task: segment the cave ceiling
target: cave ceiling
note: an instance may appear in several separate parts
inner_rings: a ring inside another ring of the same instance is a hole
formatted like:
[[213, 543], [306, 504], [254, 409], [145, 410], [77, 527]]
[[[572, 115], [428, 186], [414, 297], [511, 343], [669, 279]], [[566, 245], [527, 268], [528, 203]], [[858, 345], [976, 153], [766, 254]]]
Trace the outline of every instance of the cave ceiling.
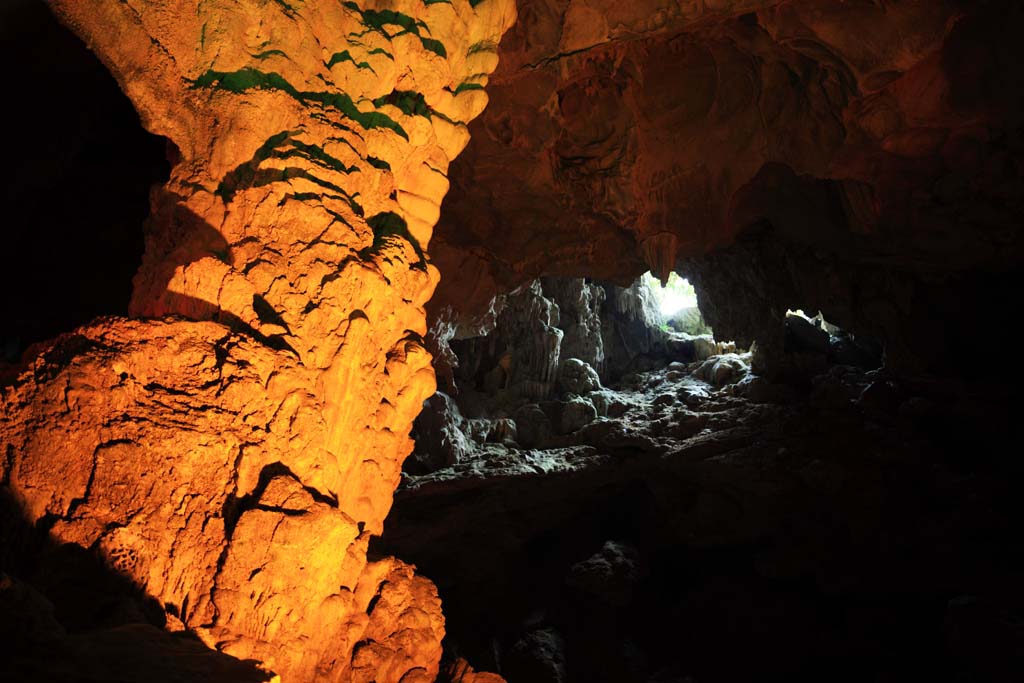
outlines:
[[473, 314], [484, 310], [491, 297], [541, 275], [589, 276], [626, 282], [649, 269], [663, 275], [692, 258], [728, 245], [751, 226], [768, 223], [797, 241], [850, 261], [928, 272], [947, 272], [1019, 261], [1021, 87], [1011, 65], [1020, 62], [1021, 8], [1006, 3], [765, 0], [699, 2], [583, 0], [520, 0], [518, 21], [499, 44], [500, 63], [488, 86], [489, 107], [470, 127], [472, 142], [452, 169], [450, 191], [431, 250], [444, 277], [431, 306], [437, 311], [450, 304]]

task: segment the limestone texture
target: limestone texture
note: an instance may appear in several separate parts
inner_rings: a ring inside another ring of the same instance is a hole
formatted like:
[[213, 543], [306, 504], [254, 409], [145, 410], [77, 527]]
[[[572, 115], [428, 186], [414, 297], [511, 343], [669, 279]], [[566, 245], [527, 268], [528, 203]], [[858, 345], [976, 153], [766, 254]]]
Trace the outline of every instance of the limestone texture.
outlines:
[[[589, 683], [848, 679], [925, 675], [930, 680], [1014, 681], [1024, 670], [1024, 630], [1011, 615], [1021, 606], [1019, 540], [1021, 460], [1005, 444], [1016, 442], [1019, 411], [1010, 398], [1019, 386], [908, 380], [884, 371], [829, 362], [821, 351], [823, 371], [808, 363], [803, 383], [777, 383], [749, 372], [750, 354], [722, 354], [633, 373], [588, 395], [599, 415], [577, 430], [539, 430], [550, 414], [570, 415], [580, 397], [524, 405], [515, 411], [519, 438], [512, 444], [477, 444], [462, 462], [404, 479], [379, 547], [415, 561], [436, 580], [445, 598], [449, 648], [516, 683], [555, 681]], [[502, 403], [480, 401], [495, 411]]]
[[452, 191], [434, 243], [435, 262], [446, 276], [429, 308], [439, 318], [447, 305], [463, 309], [467, 317], [481, 315], [493, 297], [541, 276], [586, 277], [626, 285], [648, 269], [662, 279], [676, 269], [696, 285], [706, 321], [721, 339], [758, 340], [769, 371], [780, 355], [786, 309], [823, 310], [828, 321], [886, 344], [886, 363], [909, 372], [936, 372], [968, 341], [937, 323], [974, 306], [973, 327], [997, 313], [983, 292], [1010, 286], [1021, 273], [1024, 179], [1020, 130], [1024, 124], [1021, 35], [1024, 10], [1014, 2], [920, 1], [725, 0], [714, 2], [567, 0], [521, 0], [519, 22], [501, 41], [501, 63], [490, 82], [491, 106], [472, 126], [474, 144], [452, 169]]
[[[52, 305], [27, 298], [0, 330], [0, 638], [0, 679], [139, 683], [164, 680], [294, 681], [656, 683], [728, 680], [1024, 680], [1024, 553], [1021, 549], [1020, 373], [1011, 327], [1024, 276], [1024, 5], [1010, 0], [47, 0], [55, 15], [87, 43], [135, 107], [144, 129], [108, 142], [140, 154], [104, 154], [105, 134], [136, 122], [89, 106], [82, 59], [39, 79], [30, 70], [55, 44], [25, 36], [9, 54], [14, 114], [4, 199], [32, 196], [20, 238], [4, 242], [5, 267], [29, 250], [44, 263], [34, 280], [4, 279], [3, 296], [71, 290]], [[647, 270], [663, 282], [674, 271], [690, 279], [713, 337], [673, 331], [637, 278]], [[106, 249], [116, 226], [142, 219], [139, 188], [157, 177], [130, 304], [71, 305], [129, 289], [102, 276], [111, 262], [135, 271], [141, 251]], [[80, 150], [54, 141], [66, 118], [94, 135]], [[88, 152], [102, 160], [87, 183], [62, 171]], [[71, 255], [50, 258], [47, 241], [64, 242]], [[0, 39], [18, 30], [0, 19]]]
[[193, 632], [209, 647], [258, 665], [288, 681], [428, 682], [437, 676], [444, 617], [433, 585], [395, 558], [366, 559], [368, 538], [381, 532], [410, 442], [411, 421], [435, 387], [423, 307], [439, 279], [426, 254], [448, 184], [449, 165], [470, 140], [467, 125], [488, 103], [484, 88], [497, 62], [496, 45], [517, 14], [512, 0], [432, 2], [309, 2], [134, 0], [52, 0], [51, 9], [95, 51], [133, 102], [149, 132], [166, 137], [172, 166], [169, 182], [152, 190], [143, 263], [135, 278], [129, 318], [100, 319], [41, 346], [3, 391], [0, 416], [3, 485], [14, 496], [28, 524], [47, 531], [54, 542], [87, 548], [160, 606], [169, 625]]

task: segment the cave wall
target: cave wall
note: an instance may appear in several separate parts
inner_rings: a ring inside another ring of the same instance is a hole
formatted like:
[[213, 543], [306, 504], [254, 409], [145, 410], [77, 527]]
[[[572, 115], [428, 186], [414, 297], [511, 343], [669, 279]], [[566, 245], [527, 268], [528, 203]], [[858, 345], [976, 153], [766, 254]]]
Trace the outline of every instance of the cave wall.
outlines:
[[[763, 350], [777, 346], [786, 308], [828, 302], [828, 318], [887, 345], [886, 362], [909, 372], [935, 371], [964, 341], [938, 333], [951, 317], [961, 326], [983, 329], [994, 311], [960, 305], [975, 294], [952, 298], [964, 282], [974, 294], [1009, 281], [1022, 260], [1020, 232], [1024, 181], [1020, 162], [1024, 105], [1020, 40], [1024, 14], [1016, 3], [940, 1], [823, 3], [817, 0], [698, 3], [610, 3], [575, 0], [527, 0], [520, 3], [520, 21], [501, 43], [502, 62], [491, 82], [492, 105], [473, 125], [474, 144], [452, 170], [452, 191], [434, 243], [435, 262], [447, 276], [430, 305], [432, 318], [444, 317], [447, 306], [478, 316], [492, 296], [542, 275], [585, 276], [627, 283], [649, 268], [661, 276], [674, 268], [701, 281], [702, 304], [719, 309], [712, 327], [731, 337], [761, 340]], [[779, 254], [772, 258], [742, 245], [767, 233]], [[934, 348], [927, 358], [915, 358], [924, 339]]]
[[3, 391], [0, 436], [6, 457], [0, 475], [28, 522], [57, 542], [88, 548], [162, 607], [168, 627], [193, 631], [207, 646], [259, 664], [287, 680], [432, 681], [437, 673], [444, 622], [434, 586], [395, 558], [366, 559], [368, 538], [381, 532], [410, 442], [409, 425], [434, 387], [423, 308], [439, 278], [426, 253], [448, 184], [448, 165], [470, 140], [466, 125], [487, 103], [484, 87], [497, 62], [495, 46], [516, 17], [512, 1], [301, 3], [225, 0], [197, 5], [173, 0], [105, 1], [53, 0], [51, 7], [99, 56], [137, 108], [146, 129], [170, 141], [173, 165], [168, 183], [152, 192], [143, 256], [129, 307], [133, 320], [104, 317], [45, 344]]

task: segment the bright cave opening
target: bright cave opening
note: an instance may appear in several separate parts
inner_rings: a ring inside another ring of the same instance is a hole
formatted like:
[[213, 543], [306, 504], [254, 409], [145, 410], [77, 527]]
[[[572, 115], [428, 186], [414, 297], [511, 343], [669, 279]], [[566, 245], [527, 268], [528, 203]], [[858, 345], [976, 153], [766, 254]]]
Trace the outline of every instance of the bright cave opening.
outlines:
[[[666, 617], [660, 605], [666, 600], [679, 610], [680, 629], [702, 643], [687, 664], [700, 674], [715, 673], [726, 653], [718, 649], [749, 608], [741, 603], [717, 610], [718, 593], [736, 590], [760, 600], [780, 600], [788, 586], [767, 586], [728, 551], [703, 547], [692, 539], [720, 532], [704, 526], [704, 519], [731, 519], [738, 500], [759, 496], [757, 474], [736, 493], [729, 458], [742, 451], [756, 458], [779, 457], [789, 446], [786, 406], [800, 405], [810, 376], [818, 376], [814, 390], [831, 409], [842, 411], [871, 384], [878, 357], [867, 344], [817, 316], [773, 316], [781, 342], [774, 347], [788, 378], [780, 382], [756, 373], [755, 350], [716, 340], [700, 311], [694, 285], [674, 272], [664, 287], [648, 272], [628, 285], [588, 278], [542, 277], [494, 298], [483, 318], [460, 318], [433, 325], [438, 392], [427, 401], [413, 428], [415, 450], [407, 460], [384, 535], [374, 550], [407, 558], [436, 583], [446, 608], [446, 656], [463, 657], [513, 683], [645, 680], [638, 673], [672, 672], [672, 638], [655, 626]], [[741, 636], [750, 645], [796, 627], [783, 619], [771, 627], [752, 626]], [[723, 477], [723, 490], [692, 483], [705, 469], [707, 477]], [[719, 312], [731, 302], [710, 298], [705, 304]], [[832, 439], [829, 422], [817, 438]]]
[[694, 286], [685, 278], [672, 271], [664, 285], [649, 271], [640, 278], [641, 286], [646, 287], [656, 303], [658, 311], [662, 318], [661, 324], [668, 330], [694, 335], [713, 335], [712, 329], [707, 325], [699, 308], [698, 299]]
[[658, 304], [660, 312], [665, 316], [670, 316], [683, 309], [698, 308], [698, 302], [696, 293], [692, 284], [686, 279], [673, 272], [669, 276], [668, 280], [664, 285], [649, 271], [642, 276], [643, 282], [651, 292]]

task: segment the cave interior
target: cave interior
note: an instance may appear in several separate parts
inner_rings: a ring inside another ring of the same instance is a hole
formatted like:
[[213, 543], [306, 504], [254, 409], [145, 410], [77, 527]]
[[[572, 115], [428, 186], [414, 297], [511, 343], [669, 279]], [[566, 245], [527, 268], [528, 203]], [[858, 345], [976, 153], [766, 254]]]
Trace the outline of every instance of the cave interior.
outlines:
[[[110, 456], [140, 463], [105, 478], [94, 460], [86, 487], [59, 508], [33, 503], [30, 472], [43, 470], [59, 489], [64, 470], [31, 464], [82, 432], [66, 431], [32, 451], [32, 435], [52, 428], [21, 386], [58, 386], [75, 367], [113, 366], [121, 384], [136, 380], [116, 359], [123, 350], [84, 329], [123, 324], [209, 325], [217, 344], [218, 367], [252, 344], [275, 363], [311, 364], [298, 317], [274, 288], [252, 296], [252, 317], [225, 304], [208, 314], [198, 296], [143, 300], [174, 279], [146, 276], [169, 204], [160, 190], [195, 152], [161, 130], [159, 114], [138, 110], [91, 28], [37, 0], [17, 0], [0, 7], [0, 51], [18, 67], [8, 74], [13, 153], [2, 171], [4, 234], [0, 328], [0, 445], [6, 456], [0, 488], [0, 672], [6, 680], [59, 681], [307, 681], [539, 683], [774, 681], [1024, 681], [1024, 559], [1019, 360], [1013, 347], [1024, 257], [1024, 9], [1012, 2], [760, 0], [710, 3], [520, 0], [484, 87], [490, 102], [468, 126], [468, 144], [448, 170], [433, 238], [406, 270], [440, 275], [429, 301], [414, 303], [424, 330], [394, 325], [431, 355], [437, 388], [401, 422], [415, 443], [371, 513], [349, 512], [341, 488], [304, 461], [267, 456], [249, 484], [210, 503], [230, 542], [258, 512], [300, 522], [343, 511], [368, 567], [398, 558], [416, 571], [407, 600], [439, 600], [444, 622], [432, 648], [372, 634], [374, 609], [391, 599], [384, 578], [357, 617], [371, 620], [366, 634], [312, 665], [266, 654], [313, 643], [262, 624], [256, 646], [241, 646], [215, 580], [213, 616], [198, 616], [197, 601], [169, 601], [137, 553], [178, 553], [131, 526], [151, 496], [124, 520], [92, 503], [102, 486], [142, 489], [148, 447], [165, 432], [119, 437], [114, 416], [97, 428]], [[297, 580], [280, 568], [333, 533], [328, 522], [309, 521], [309, 547], [290, 540], [293, 558], [266, 560], [242, 574], [282, 577], [259, 588], [285, 605]], [[186, 330], [144, 340], [142, 354], [186, 354], [203, 340]], [[247, 276], [240, 263], [245, 245], [207, 227], [202, 247]], [[226, 203], [260, 189], [265, 154], [217, 196]], [[164, 427], [219, 408], [175, 403]], [[268, 3], [290, 21], [318, 2]], [[362, 20], [410, 3], [359, 2]], [[291, 152], [322, 164], [325, 154], [296, 141]], [[226, 576], [234, 555], [206, 561]], [[175, 215], [181, 235], [201, 224]], [[377, 371], [346, 356], [355, 373]], [[428, 667], [393, 663], [433, 657]], [[355, 553], [324, 544], [324, 555]], [[408, 604], [386, 619], [406, 619]]]

